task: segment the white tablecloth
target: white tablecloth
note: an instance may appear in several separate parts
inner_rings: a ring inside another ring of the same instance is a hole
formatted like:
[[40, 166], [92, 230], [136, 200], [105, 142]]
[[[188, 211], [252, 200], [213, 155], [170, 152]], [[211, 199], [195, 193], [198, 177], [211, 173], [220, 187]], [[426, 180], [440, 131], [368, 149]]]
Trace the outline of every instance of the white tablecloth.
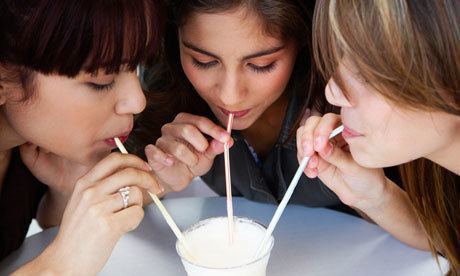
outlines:
[[[413, 249], [398, 241], [378, 227], [359, 218], [322, 208], [309, 208], [290, 204], [285, 211], [274, 233], [275, 241], [268, 268], [267, 275], [378, 275], [425, 275], [442, 275], [435, 261], [429, 253]], [[175, 237], [154, 204], [146, 207], [146, 215], [138, 229], [124, 236], [116, 246], [112, 255], [100, 275], [186, 275], [175, 249]], [[226, 215], [225, 198], [216, 197], [212, 198], [185, 198], [164, 200], [165, 205], [180, 228], [184, 229], [199, 220], [210, 217]], [[28, 238], [20, 249], [12, 254], [0, 264], [0, 275], [8, 273], [37, 255], [56, 236], [57, 228], [47, 230]], [[234, 215], [254, 218], [267, 226], [277, 206], [252, 202], [242, 198], [234, 198]], [[442, 258], [441, 263], [445, 271], [446, 263]]]

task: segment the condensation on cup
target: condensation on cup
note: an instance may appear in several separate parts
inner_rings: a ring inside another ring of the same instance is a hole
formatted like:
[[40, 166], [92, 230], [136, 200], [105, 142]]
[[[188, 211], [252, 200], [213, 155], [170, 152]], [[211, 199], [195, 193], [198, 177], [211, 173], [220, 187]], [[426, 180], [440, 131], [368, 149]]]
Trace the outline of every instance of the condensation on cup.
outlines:
[[265, 227], [251, 219], [239, 217], [234, 217], [234, 242], [230, 245], [228, 239], [228, 222], [227, 217], [216, 217], [200, 221], [184, 231], [185, 237], [191, 249], [194, 259], [187, 258], [180, 243], [176, 241], [176, 249], [189, 276], [209, 276], [213, 275], [234, 276], [265, 276], [270, 254], [274, 244], [274, 238], [271, 236], [265, 247], [262, 254], [255, 260], [254, 255], [262, 240], [266, 231]]

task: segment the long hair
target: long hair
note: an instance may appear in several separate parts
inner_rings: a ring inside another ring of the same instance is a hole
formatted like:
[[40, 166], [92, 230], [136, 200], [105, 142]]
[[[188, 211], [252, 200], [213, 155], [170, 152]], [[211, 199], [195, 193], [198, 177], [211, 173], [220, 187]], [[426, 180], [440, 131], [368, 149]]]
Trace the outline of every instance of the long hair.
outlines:
[[172, 0], [167, 3], [168, 16], [167, 14], [166, 29], [161, 54], [154, 60], [144, 75], [144, 82], [149, 93], [147, 96], [148, 102], [146, 109], [136, 123], [134, 134], [127, 143], [138, 155], [143, 155], [143, 149], [146, 144], [155, 142], [161, 135], [161, 126], [172, 121], [179, 112], [186, 112], [208, 117], [214, 118], [213, 114], [206, 103], [199, 95], [187, 78], [181, 66], [178, 37], [178, 28], [186, 23], [188, 16], [192, 13], [219, 13], [243, 7], [257, 15], [262, 23], [262, 27], [266, 34], [284, 40], [292, 40], [297, 44], [298, 54], [286, 91], [293, 97], [297, 97], [298, 101], [309, 107], [314, 107], [320, 111], [324, 111], [327, 107], [323, 91], [324, 83], [313, 67], [311, 48], [311, 31], [314, 6], [314, 1], [290, 0], [200, 0]]
[[[342, 88], [344, 84], [336, 70], [341, 59], [345, 57], [353, 62], [361, 76], [380, 93], [395, 104], [407, 108], [428, 111], [438, 111], [460, 116], [460, 2], [456, 0], [435, 1], [431, 0], [419, 0], [415, 1], [403, 0], [382, 1], [374, 0], [365, 1], [355, 0], [321, 0], [317, 5], [314, 18], [314, 56], [320, 70], [326, 79], [333, 77]], [[422, 158], [401, 166], [401, 172], [406, 190], [427, 233], [433, 254], [442, 253], [450, 262], [450, 275], [460, 275], [460, 189], [459, 176], [426, 159]]]
[[[45, 74], [57, 74], [69, 77], [74, 77], [81, 71], [93, 73], [102, 68], [108, 73], [118, 72], [122, 66], [126, 66], [131, 70], [135, 70], [138, 64], [152, 57], [157, 50], [163, 22], [159, 3], [155, 0], [63, 0], [59, 1], [47, 0], [1, 0], [0, 5], [0, 70], [0, 85], [5, 82], [17, 82], [26, 88], [33, 78], [33, 72], [39, 72]], [[24, 89], [26, 98], [30, 96], [30, 89]]]

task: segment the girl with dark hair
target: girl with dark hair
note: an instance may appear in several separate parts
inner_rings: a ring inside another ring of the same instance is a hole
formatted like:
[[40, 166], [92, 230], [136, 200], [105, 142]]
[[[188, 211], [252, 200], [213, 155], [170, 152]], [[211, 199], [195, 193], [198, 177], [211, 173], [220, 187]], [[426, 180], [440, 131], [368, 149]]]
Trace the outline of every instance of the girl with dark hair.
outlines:
[[[93, 275], [100, 271], [121, 235], [137, 227], [143, 216], [143, 190], [158, 191], [148, 165], [133, 155], [108, 154], [115, 147], [114, 136], [125, 140], [133, 127], [133, 116], [145, 108], [145, 98], [135, 71], [138, 65], [154, 54], [161, 25], [158, 3], [152, 0], [134, 0], [110, 1], [74, 0], [55, 1], [49, 0], [1, 0], [0, 5], [0, 228], [0, 257], [19, 247], [24, 239], [29, 224], [39, 208], [39, 222], [50, 225], [62, 222], [57, 238], [35, 259], [17, 271], [20, 275], [45, 273]], [[41, 182], [49, 186], [48, 190]]]
[[[336, 1], [323, 0], [318, 3], [315, 13], [314, 43], [315, 57], [324, 76], [329, 80], [326, 90], [327, 101], [341, 108], [341, 115], [329, 114], [322, 117], [310, 117], [298, 131], [299, 159], [304, 155], [313, 156], [305, 172], [308, 177], [318, 177], [348, 205], [360, 210], [400, 240], [412, 246], [443, 255], [450, 263], [449, 275], [460, 275], [460, 36], [460, 2], [456, 0], [437, 1], [427, 0], [364, 1], [356, 0]], [[400, 164], [405, 192], [392, 181], [384, 176], [380, 168]], [[345, 130], [336, 145], [327, 142], [328, 134], [339, 124], [344, 124]]]
[[[169, 1], [168, 6], [169, 16], [162, 52], [145, 74], [144, 80], [148, 88], [150, 105], [137, 121], [134, 133], [128, 141], [133, 150], [141, 151], [153, 139], [157, 143], [146, 147], [145, 152], [159, 182], [167, 192], [180, 190], [187, 186], [195, 176], [200, 176], [219, 195], [225, 195], [224, 164], [222, 153], [224, 143], [229, 140], [232, 145], [231, 152], [233, 194], [257, 201], [277, 203], [281, 200], [298, 165], [296, 157], [295, 130], [306, 109], [322, 113], [327, 109], [322, 91], [311, 66], [310, 44], [312, 15], [314, 3], [294, 0], [222, 1], [193, 0], [189, 1]], [[291, 201], [310, 206], [336, 206], [340, 203], [337, 197], [320, 182], [303, 177]], [[221, 125], [226, 125], [229, 112], [235, 114], [231, 138]]]

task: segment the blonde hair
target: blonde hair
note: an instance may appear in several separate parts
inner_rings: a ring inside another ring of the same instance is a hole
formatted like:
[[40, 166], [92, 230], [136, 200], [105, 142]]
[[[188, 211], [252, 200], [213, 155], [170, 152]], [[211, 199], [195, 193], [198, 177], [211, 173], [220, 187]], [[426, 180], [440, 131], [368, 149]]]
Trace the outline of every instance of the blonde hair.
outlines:
[[[344, 89], [343, 83], [336, 69], [343, 58], [353, 62], [361, 76], [380, 93], [395, 104], [406, 108], [430, 111], [440, 111], [460, 116], [460, 0], [419, 0], [415, 1], [403, 0], [320, 0], [317, 4], [314, 17], [313, 36], [313, 45], [314, 57], [320, 71], [326, 79], [332, 78]], [[460, 275], [460, 189], [459, 176], [425, 159], [421, 159], [401, 166], [401, 172], [406, 190], [429, 237], [430, 245], [433, 253], [439, 252], [447, 258], [450, 264], [450, 275]]]

